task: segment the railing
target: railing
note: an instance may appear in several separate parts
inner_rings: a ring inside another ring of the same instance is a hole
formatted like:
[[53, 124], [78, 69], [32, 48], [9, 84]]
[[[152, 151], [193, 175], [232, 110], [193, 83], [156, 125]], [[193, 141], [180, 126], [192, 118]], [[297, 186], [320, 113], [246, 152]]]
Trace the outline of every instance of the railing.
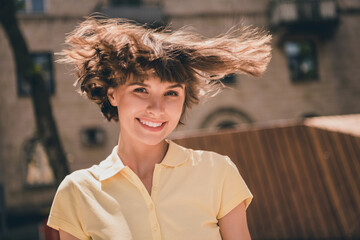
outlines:
[[268, 11], [269, 20], [270, 24], [273, 28], [281, 25], [302, 24], [311, 24], [315, 23], [319, 24], [323, 24], [336, 21], [338, 20], [338, 15], [337, 4], [336, 0], [271, 0]]

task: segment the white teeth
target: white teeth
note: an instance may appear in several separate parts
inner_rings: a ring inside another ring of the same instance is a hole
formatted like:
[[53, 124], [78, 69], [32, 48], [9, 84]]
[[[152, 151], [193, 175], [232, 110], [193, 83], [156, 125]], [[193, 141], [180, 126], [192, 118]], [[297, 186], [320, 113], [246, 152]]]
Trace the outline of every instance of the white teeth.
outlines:
[[140, 119], [139, 120], [140, 122], [145, 125], [152, 127], [158, 127], [162, 125], [162, 123], [156, 123], [147, 121]]

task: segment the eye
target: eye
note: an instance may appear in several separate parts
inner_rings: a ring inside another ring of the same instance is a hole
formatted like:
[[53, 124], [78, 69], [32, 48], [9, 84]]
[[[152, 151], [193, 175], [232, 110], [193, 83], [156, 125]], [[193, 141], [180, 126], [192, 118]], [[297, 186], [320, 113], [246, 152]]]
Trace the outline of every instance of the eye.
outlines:
[[144, 88], [136, 88], [132, 91], [139, 93], [147, 93], [147, 90]]
[[165, 96], [178, 96], [178, 93], [175, 91], [169, 91], [165, 93]]

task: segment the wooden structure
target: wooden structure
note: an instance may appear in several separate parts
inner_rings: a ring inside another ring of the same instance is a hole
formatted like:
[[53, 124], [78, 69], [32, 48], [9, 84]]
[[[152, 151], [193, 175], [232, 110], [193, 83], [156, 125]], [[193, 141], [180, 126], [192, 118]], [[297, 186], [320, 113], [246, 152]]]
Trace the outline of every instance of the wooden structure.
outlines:
[[254, 195], [254, 199], [248, 210], [248, 223], [253, 239], [360, 239], [360, 114], [342, 117], [315, 118], [298, 122], [277, 123], [273, 126], [261, 127], [251, 127], [218, 133], [197, 134], [196, 136], [176, 137], [176, 142], [189, 148], [211, 150], [231, 157]]

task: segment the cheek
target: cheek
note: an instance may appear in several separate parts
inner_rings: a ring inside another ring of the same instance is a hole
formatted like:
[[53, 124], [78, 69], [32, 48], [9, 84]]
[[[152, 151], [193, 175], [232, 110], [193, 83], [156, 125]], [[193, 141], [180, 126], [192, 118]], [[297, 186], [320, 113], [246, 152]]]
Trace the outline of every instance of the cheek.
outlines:
[[132, 115], [138, 111], [144, 106], [143, 102], [133, 97], [129, 96], [125, 96], [118, 100], [118, 111], [119, 117], [122, 116], [127, 116]]
[[184, 101], [177, 101], [173, 103], [172, 103], [170, 107], [169, 108], [171, 112], [172, 116], [177, 117], [175, 118], [180, 118], [182, 114], [184, 106]]

